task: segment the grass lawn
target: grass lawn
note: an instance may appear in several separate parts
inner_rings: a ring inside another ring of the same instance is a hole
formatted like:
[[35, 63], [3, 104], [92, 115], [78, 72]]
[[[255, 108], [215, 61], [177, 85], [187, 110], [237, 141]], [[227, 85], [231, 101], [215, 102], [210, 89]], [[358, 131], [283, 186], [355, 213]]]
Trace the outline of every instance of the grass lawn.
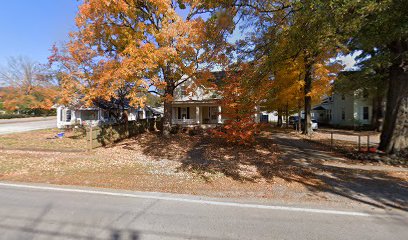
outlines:
[[62, 131], [58, 129], [45, 129], [43, 130], [38, 130], [27, 132], [3, 135], [0, 135], [0, 149], [9, 149], [32, 150], [39, 150], [62, 151], [81, 151], [86, 150], [86, 140], [83, 132], [77, 131], [69, 131], [65, 132], [65, 136], [62, 138], [56, 138], [57, 133]]
[[[280, 147], [276, 139], [268, 137], [260, 137], [254, 146], [237, 146], [206, 136], [189, 136], [185, 134], [174, 135], [171, 139], [164, 139], [153, 133], [146, 133], [109, 147], [96, 149], [91, 152], [59, 152], [6, 149], [0, 150], [0, 180], [86, 186], [146, 191], [180, 193], [202, 195], [213, 197], [272, 199], [282, 201], [312, 202], [324, 200], [335, 201], [342, 201], [346, 198], [368, 199], [373, 202], [401, 207], [408, 199], [408, 171], [375, 171], [345, 168], [337, 166], [331, 167], [322, 164], [321, 160], [305, 159], [303, 155], [288, 156]], [[65, 141], [73, 146], [80, 146], [84, 139], [64, 138], [49, 141]], [[43, 137], [53, 134], [53, 130], [48, 130], [48, 134], [42, 131]], [[36, 143], [30, 143], [34, 147]]]

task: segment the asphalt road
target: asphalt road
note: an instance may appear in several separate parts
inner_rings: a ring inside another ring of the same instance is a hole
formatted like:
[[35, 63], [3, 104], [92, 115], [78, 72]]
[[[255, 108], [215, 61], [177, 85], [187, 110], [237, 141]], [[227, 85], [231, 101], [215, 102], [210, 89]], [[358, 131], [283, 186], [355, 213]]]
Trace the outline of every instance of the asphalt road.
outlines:
[[44, 117], [40, 117], [38, 118], [18, 119], [14, 119], [0, 120], [0, 135], [4, 134], [8, 134], [21, 132], [25, 132], [35, 130], [53, 128], [57, 127], [56, 122], [57, 124], [56, 117], [50, 117], [42, 118]]
[[392, 215], [378, 210], [356, 209], [345, 211], [304, 208], [296, 208], [289, 206], [275, 206], [264, 203], [250, 204], [205, 199], [196, 197], [166, 194], [96, 190], [92, 189], [78, 188], [67, 189], [62, 187], [38, 185], [15, 186], [7, 183], [0, 183], [0, 239], [110, 239], [114, 240], [121, 239], [233, 239], [349, 239], [405, 239], [408, 235], [408, 213], [399, 212]]

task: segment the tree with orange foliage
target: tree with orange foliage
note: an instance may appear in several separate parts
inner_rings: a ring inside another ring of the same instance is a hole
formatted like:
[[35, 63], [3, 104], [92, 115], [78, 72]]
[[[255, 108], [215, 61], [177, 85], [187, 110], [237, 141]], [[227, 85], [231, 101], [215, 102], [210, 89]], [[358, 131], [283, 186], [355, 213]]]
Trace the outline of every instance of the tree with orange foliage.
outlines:
[[225, 37], [231, 32], [232, 20], [229, 12], [218, 8], [217, 1], [204, 2], [196, 0], [148, 0], [144, 1], [132, 0], [84, 0], [80, 7], [76, 20], [77, 30], [71, 34], [71, 40], [63, 51], [54, 48], [53, 54], [50, 58], [50, 62], [59, 62], [64, 70], [62, 75], [65, 101], [73, 100], [72, 93], [85, 95], [85, 100], [89, 103], [98, 98], [109, 99], [116, 96], [119, 89], [127, 88], [129, 92], [126, 96], [131, 100], [131, 104], [136, 106], [145, 104], [147, 93], [152, 92], [161, 96], [164, 103], [164, 135], [169, 135], [172, 115], [171, 104], [175, 88], [187, 80], [204, 81], [211, 79], [210, 69], [219, 64], [223, 64], [227, 61]]
[[239, 70], [231, 70], [227, 72], [227, 75], [219, 89], [223, 97], [221, 101], [222, 111], [222, 116], [226, 119], [222, 128], [213, 131], [216, 136], [223, 138], [230, 142], [241, 144], [248, 144], [253, 142], [255, 134], [260, 130], [260, 124], [256, 120], [256, 114], [258, 114], [258, 107], [266, 95], [262, 94], [266, 92], [263, 90], [269, 86], [265, 86], [265, 82], [258, 81], [259, 84], [255, 84], [253, 77], [254, 73], [249, 65], [242, 64]]
[[3, 106], [6, 110], [23, 112], [32, 111], [36, 109], [49, 110], [54, 104], [58, 94], [58, 89], [51, 77], [43, 66], [25, 57], [13, 57], [8, 60], [7, 67], [2, 68], [0, 71], [0, 83], [5, 86], [2, 90], [2, 99], [4, 99]]
[[[271, 88], [267, 89], [268, 94], [266, 98], [266, 102], [262, 105], [265, 110], [272, 111], [277, 111], [281, 117], [283, 111], [288, 119], [288, 115], [296, 112], [299, 113], [304, 105], [306, 81], [305, 83], [306, 72], [305, 65], [303, 61], [303, 57], [299, 56], [294, 61], [283, 61], [273, 67], [274, 71], [272, 79]], [[322, 97], [331, 94], [332, 86], [332, 81], [334, 81], [337, 73], [341, 68], [342, 66], [336, 62], [332, 62], [322, 57], [314, 66], [313, 73], [313, 77], [311, 89], [307, 96], [311, 96], [311, 102], [316, 104], [320, 102]]]
[[[330, 61], [337, 56], [340, 51], [346, 50], [342, 43], [347, 37], [337, 33], [336, 19], [330, 13], [336, 11], [335, 4], [329, 4], [325, 1], [291, 1], [287, 0], [273, 1], [245, 1], [243, 13], [250, 15], [249, 19], [254, 21], [246, 24], [253, 27], [252, 36], [241, 43], [246, 55], [250, 54], [254, 61], [261, 62], [259, 71], [270, 75], [272, 79], [276, 77], [274, 73], [291, 66], [294, 61], [300, 73], [297, 81], [282, 81], [284, 89], [292, 83], [301, 84], [292, 88], [296, 92], [281, 94], [284, 96], [303, 95], [303, 100], [305, 119], [305, 125], [304, 134], [311, 134], [311, 109], [313, 97], [324, 94], [329, 87], [329, 83], [335, 76], [335, 71], [329, 69], [336, 69], [338, 65]], [[300, 86], [304, 93], [297, 92]]]

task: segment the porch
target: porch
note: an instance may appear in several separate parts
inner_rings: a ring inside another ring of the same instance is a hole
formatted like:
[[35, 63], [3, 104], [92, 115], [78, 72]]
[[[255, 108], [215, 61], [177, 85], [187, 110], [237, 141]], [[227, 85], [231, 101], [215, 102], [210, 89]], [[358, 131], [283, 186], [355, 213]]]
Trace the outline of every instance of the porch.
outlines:
[[192, 126], [190, 127], [197, 126], [197, 125], [205, 128], [208, 127], [214, 127], [218, 125], [223, 123], [223, 119], [221, 113], [221, 106], [217, 105], [205, 105], [183, 104], [179, 104], [177, 105], [173, 105], [172, 110], [172, 125]]

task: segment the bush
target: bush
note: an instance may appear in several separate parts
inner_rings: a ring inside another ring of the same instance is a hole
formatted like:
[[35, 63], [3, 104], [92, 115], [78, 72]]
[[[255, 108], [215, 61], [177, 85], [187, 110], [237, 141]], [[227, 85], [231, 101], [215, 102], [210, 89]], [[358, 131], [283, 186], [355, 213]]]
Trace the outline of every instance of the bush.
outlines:
[[180, 132], [180, 130], [181, 130], [179, 125], [175, 125], [177, 126], [173, 126], [170, 131], [171, 134], [176, 134]]
[[22, 114], [0, 114], [0, 119], [7, 119], [20, 118], [24, 118], [31, 117], [30, 115]]

